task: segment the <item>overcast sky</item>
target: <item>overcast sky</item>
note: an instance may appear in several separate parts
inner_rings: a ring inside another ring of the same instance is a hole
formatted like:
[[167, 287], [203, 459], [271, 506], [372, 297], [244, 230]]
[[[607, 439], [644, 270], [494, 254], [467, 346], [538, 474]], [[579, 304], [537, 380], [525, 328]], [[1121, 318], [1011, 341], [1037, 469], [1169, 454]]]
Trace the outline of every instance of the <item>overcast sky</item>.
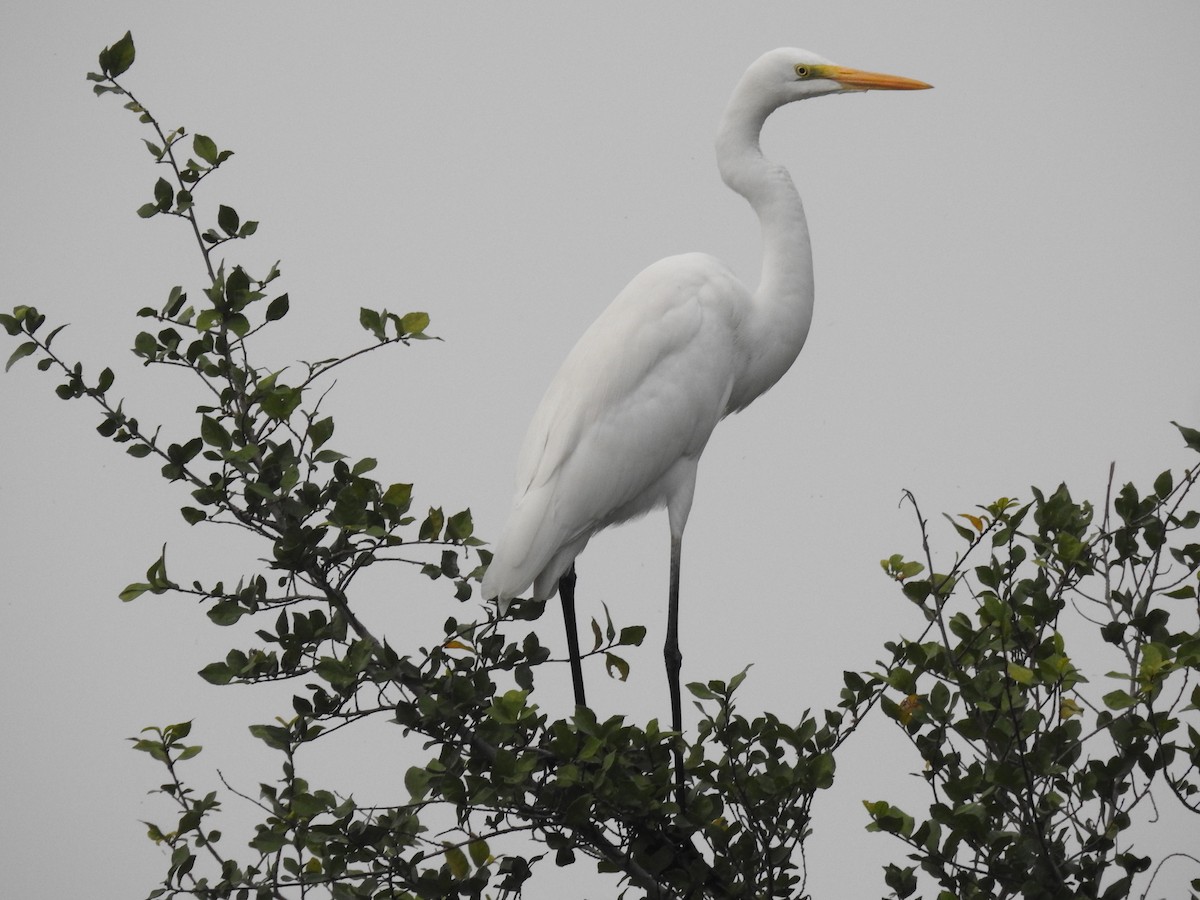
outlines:
[[[157, 178], [135, 119], [83, 81], [101, 48], [132, 28], [139, 58], [124, 80], [163, 121], [207, 134], [237, 154], [200, 196], [263, 223], [254, 240], [229, 252], [257, 275], [279, 258], [293, 311], [266, 350], [278, 365], [357, 349], [359, 305], [427, 311], [442, 342], [375, 354], [342, 376], [331, 400], [338, 450], [379, 458], [381, 481], [414, 481], [417, 503], [472, 509], [480, 536], [495, 538], [508, 510], [517, 445], [544, 387], [577, 336], [639, 268], [672, 252], [709, 250], [755, 281], [759, 233], [747, 206], [719, 182], [711, 149], [715, 120], [744, 66], [772, 46], [804, 46], [841, 64], [928, 80], [935, 91], [831, 97], [785, 108], [767, 124], [764, 150], [789, 166], [805, 201], [814, 243], [818, 303], [807, 347], [779, 387], [718, 430], [705, 455], [685, 546], [682, 633], [685, 680], [727, 677], [753, 662], [742, 703], [786, 716], [835, 703], [841, 670], [870, 668], [886, 639], [919, 629], [911, 608], [877, 569], [880, 557], [919, 549], [912, 513], [896, 503], [909, 487], [931, 517], [1066, 480], [1078, 496], [1100, 500], [1110, 460], [1126, 480], [1190, 462], [1169, 419], [1200, 424], [1200, 194], [1198, 5], [880, 3], [383, 5], [10, 3], [0, 15], [0, 262], [5, 306], [36, 304], [52, 323], [71, 322], [55, 349], [118, 373], [117, 392], [143, 424], [163, 418], [174, 435], [187, 423], [169, 407], [199, 401], [177, 372], [143, 370], [129, 353], [139, 306], [162, 304], [171, 286], [202, 287], [200, 261], [181, 223], [135, 217]], [[13, 896], [143, 897], [166, 867], [137, 820], [168, 821], [157, 770], [123, 741], [145, 725], [196, 718], [197, 777], [208, 786], [215, 765], [244, 789], [275, 776], [275, 759], [243, 729], [289, 709], [284, 692], [210, 688], [192, 674], [252, 632], [218, 631], [188, 602], [149, 597], [122, 606], [116, 593], [142, 576], [166, 540], [171, 576], [235, 579], [263, 549], [179, 518], [187, 494], [94, 433], [95, 411], [55, 399], [52, 380], [26, 361], [0, 380], [0, 499], [4, 568], [0, 654], [5, 739], [0, 744], [0, 854]], [[668, 717], [660, 655], [668, 571], [664, 514], [596, 538], [580, 561], [579, 603], [585, 619], [607, 602], [618, 622], [650, 626], [629, 687], [589, 671], [589, 697], [602, 713]], [[861, 799], [902, 799], [920, 762], [885, 727], [853, 741], [815, 823], [809, 888], [815, 896], [879, 896], [878, 862], [900, 859], [901, 846], [865, 833]], [[363, 600], [394, 645], [427, 643], [457, 604], [413, 575], [392, 571]], [[399, 801], [407, 758], [395, 730], [379, 728], [323, 761], [333, 786]], [[530, 897], [613, 895], [581, 862], [567, 888], [548, 877]], [[541, 699], [559, 715], [570, 706], [567, 682]], [[561, 619], [552, 609], [539, 628], [558, 647]], [[938, 545], [952, 554], [952, 534], [934, 521]]]

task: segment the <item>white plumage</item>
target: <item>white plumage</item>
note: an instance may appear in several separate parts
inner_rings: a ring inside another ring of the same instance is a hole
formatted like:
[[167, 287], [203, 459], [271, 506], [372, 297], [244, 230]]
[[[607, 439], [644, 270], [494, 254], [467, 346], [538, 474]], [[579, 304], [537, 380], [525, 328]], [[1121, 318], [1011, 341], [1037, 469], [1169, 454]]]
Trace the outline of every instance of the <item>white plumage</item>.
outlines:
[[[763, 265], [758, 289], [752, 294], [723, 263], [708, 254], [692, 253], [662, 259], [637, 275], [594, 322], [570, 352], [533, 417], [519, 458], [514, 506], [482, 584], [484, 597], [497, 599], [501, 612], [529, 587], [540, 601], [560, 590], [567, 622], [576, 700], [585, 703], [574, 619], [573, 562], [596, 532], [663, 506], [668, 509], [672, 552], [666, 658], [670, 684], [673, 728], [679, 730], [678, 574], [683, 532], [692, 505], [698, 461], [718, 421], [746, 406], [778, 381], [803, 347], [812, 318], [813, 288], [810, 241], [802, 203], [787, 170], [763, 158], [758, 139], [766, 118], [779, 107], [796, 100], [845, 91], [928, 88], [924, 82], [839, 67], [807, 51], [785, 48], [768, 52], [752, 64], [737, 85], [722, 117], [716, 140], [717, 163], [724, 183], [747, 199], [760, 220], [763, 242]], [[682, 791], [682, 765], [676, 755], [677, 784]]]

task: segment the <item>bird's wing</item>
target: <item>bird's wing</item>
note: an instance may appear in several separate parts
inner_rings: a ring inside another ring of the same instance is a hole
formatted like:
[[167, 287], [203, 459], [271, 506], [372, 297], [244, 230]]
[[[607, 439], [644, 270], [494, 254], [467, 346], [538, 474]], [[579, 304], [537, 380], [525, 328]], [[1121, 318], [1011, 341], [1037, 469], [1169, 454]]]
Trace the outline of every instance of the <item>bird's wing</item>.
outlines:
[[682, 462], [693, 467], [724, 410], [741, 349], [734, 337], [748, 298], [746, 290], [722, 263], [704, 254], [689, 254], [661, 260], [638, 275], [580, 338], [549, 387], [531, 423], [519, 460], [517, 494], [511, 518], [497, 547], [487, 588], [522, 592], [564, 548], [571, 549], [566, 564], [596, 530], [642, 514], [667, 502], [672, 470]]

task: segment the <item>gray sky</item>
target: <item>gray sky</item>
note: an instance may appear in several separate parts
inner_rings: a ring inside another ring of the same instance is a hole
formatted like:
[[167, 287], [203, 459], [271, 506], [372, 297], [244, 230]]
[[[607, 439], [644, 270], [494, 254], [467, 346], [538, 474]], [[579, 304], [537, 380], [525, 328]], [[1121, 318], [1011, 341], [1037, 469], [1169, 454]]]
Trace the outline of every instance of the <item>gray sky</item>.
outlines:
[[[137, 219], [156, 177], [135, 118], [85, 84], [98, 50], [132, 28], [139, 58], [125, 82], [166, 122], [208, 134], [238, 155], [200, 194], [263, 223], [252, 243], [229, 246], [231, 258], [260, 274], [280, 258], [293, 310], [267, 351], [280, 365], [358, 348], [357, 307], [428, 310], [443, 342], [376, 354], [342, 376], [332, 400], [338, 450], [379, 458], [381, 481], [415, 481], [417, 502], [473, 510], [480, 535], [494, 538], [508, 510], [516, 448], [543, 388], [576, 337], [639, 268], [672, 252], [708, 250], [754, 282], [760, 250], [752, 213], [717, 178], [710, 145], [717, 116], [744, 66], [775, 45], [805, 46], [839, 63], [929, 80], [935, 91], [826, 98], [784, 109], [767, 124], [763, 148], [789, 167], [805, 200], [814, 241], [818, 299], [812, 332], [797, 365], [767, 397], [719, 429], [705, 456], [684, 550], [684, 679], [726, 678], [753, 662], [742, 705], [790, 715], [835, 703], [842, 669], [870, 667], [883, 641], [919, 625], [877, 567], [880, 557], [919, 549], [911, 511], [896, 507], [902, 488], [913, 489], [930, 517], [1067, 480], [1077, 495], [1100, 500], [1110, 460], [1135, 481], [1189, 462], [1169, 419], [1199, 424], [1200, 253], [1195, 5], [903, 4], [587, 4], [299, 6], [277, 2], [203, 9], [158, 3], [12, 5], [1, 15], [0, 252], [6, 307], [31, 302], [67, 329], [55, 345], [93, 370], [112, 364], [131, 413], [179, 432], [177, 373], [144, 371], [129, 353], [139, 306], [161, 304], [172, 284], [201, 288], [199, 260], [180, 222]], [[275, 773], [275, 759], [243, 730], [288, 709], [285, 692], [210, 688], [192, 674], [253, 631], [219, 632], [189, 603], [150, 597], [122, 606], [115, 595], [144, 572], [166, 540], [171, 576], [235, 579], [261, 551], [233, 534], [187, 527], [176, 511], [187, 495], [94, 434], [95, 412], [53, 397], [54, 382], [27, 361], [0, 380], [0, 503], [5, 567], [0, 644], [6, 739], [1, 746], [0, 856], [13, 895], [141, 897], [165, 868], [137, 820], [168, 820], [156, 769], [123, 741], [144, 726], [195, 717], [201, 784], [214, 780], [213, 765], [247, 790]], [[665, 516], [659, 514], [594, 540], [580, 563], [580, 611], [650, 626], [630, 687], [589, 672], [589, 696], [601, 713], [668, 718], [661, 658], [668, 553]], [[911, 796], [916, 757], [882, 726], [852, 743], [815, 823], [809, 886], [815, 896], [864, 896], [883, 889], [876, 863], [901, 857], [899, 845], [865, 833], [861, 800]], [[390, 570], [366, 585], [368, 615], [396, 644], [428, 642], [445, 616], [467, 612], [415, 574]], [[332, 786], [383, 800], [403, 800], [398, 732], [381, 728], [312, 762]], [[568, 890], [612, 894], [580, 863]], [[569, 706], [567, 674], [541, 701]], [[562, 623], [551, 611], [540, 630], [557, 647]], [[531, 897], [563, 896], [562, 882], [549, 877]], [[953, 552], [950, 530], [933, 523], [940, 547]]]

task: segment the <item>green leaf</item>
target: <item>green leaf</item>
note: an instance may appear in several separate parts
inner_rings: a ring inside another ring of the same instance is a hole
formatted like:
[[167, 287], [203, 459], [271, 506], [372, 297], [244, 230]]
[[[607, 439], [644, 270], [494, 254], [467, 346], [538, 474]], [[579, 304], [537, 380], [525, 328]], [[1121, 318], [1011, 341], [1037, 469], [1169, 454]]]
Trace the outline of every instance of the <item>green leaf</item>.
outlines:
[[302, 398], [302, 392], [301, 388], [295, 388], [279, 385], [260, 401], [261, 408], [272, 418], [282, 421], [287, 420], [299, 405]]
[[236, 236], [240, 222], [237, 212], [232, 208], [224, 205], [220, 205], [218, 211], [218, 225], [231, 237]]
[[289, 298], [287, 293], [284, 293], [272, 300], [267, 309], [265, 316], [265, 320], [269, 322], [281, 319], [289, 312]]
[[705, 684], [699, 682], [686, 683], [686, 689], [696, 697], [702, 700], [714, 700], [718, 698]]
[[1124, 690], [1116, 690], [1104, 695], [1103, 701], [1110, 709], [1117, 710], [1125, 709], [1134, 705], [1137, 701]]
[[154, 190], [155, 199], [158, 209], [164, 212], [169, 210], [174, 199], [174, 191], [170, 183], [164, 178], [160, 177], [156, 182]]
[[405, 787], [409, 792], [413, 802], [418, 802], [424, 799], [428, 791], [428, 784], [431, 776], [427, 769], [416, 766], [408, 768], [404, 778]]
[[634, 625], [623, 627], [620, 631], [618, 642], [620, 646], [640, 646], [646, 634], [646, 626]]
[[451, 540], [464, 540], [473, 534], [473, 526], [471, 513], [468, 509], [450, 516], [446, 524], [446, 537]]
[[232, 437], [222, 424], [212, 417], [204, 415], [201, 420], [201, 436], [204, 442], [221, 450], [228, 450], [232, 448]]
[[469, 855], [476, 867], [481, 867], [486, 864], [492, 855], [486, 840], [478, 839], [471, 842], [468, 846]]
[[239, 337], [245, 337], [249, 332], [251, 326], [248, 319], [243, 315], [238, 313], [229, 317], [226, 321], [226, 327], [232, 332]]
[[385, 340], [386, 337], [380, 315], [377, 311], [365, 307], [361, 307], [359, 317], [360, 324], [364, 329], [369, 331], [379, 340]]
[[20, 345], [10, 356], [5, 367], [5, 372], [9, 371], [14, 364], [21, 359], [30, 356], [38, 349], [38, 345], [31, 340]]
[[383, 503], [395, 506], [403, 512], [407, 510], [411, 502], [412, 490], [412, 484], [395, 483], [389, 486], [382, 496]]
[[451, 874], [455, 879], [461, 880], [466, 878], [470, 871], [470, 865], [466, 856], [460, 848], [451, 846], [446, 848], [445, 853], [446, 860]]
[[354, 464], [351, 470], [351, 474], [357, 476], [373, 470], [377, 467], [378, 463], [376, 459], [368, 457], [364, 457]]
[[281, 727], [261, 724], [249, 725], [248, 729], [253, 736], [261, 740], [273, 749], [282, 750], [287, 750], [289, 746], [289, 735], [287, 730]]
[[615, 669], [617, 678], [621, 681], [626, 681], [630, 671], [630, 666], [624, 659], [610, 652], [605, 654], [606, 669], [610, 677], [613, 677]]
[[183, 507], [180, 512], [189, 525], [193, 525], [205, 520], [208, 514], [199, 509], [190, 507]]
[[53, 340], [61, 331], [67, 327], [69, 323], [63, 323], [65, 324], [55, 327], [44, 340], [44, 346], [49, 349]]
[[330, 416], [312, 423], [310, 427], [308, 435], [314, 450], [325, 444], [332, 435], [334, 430], [334, 420]]
[[148, 218], [152, 217], [160, 212], [159, 207], [153, 203], [146, 203], [139, 207], [137, 211], [137, 215], [143, 218]]
[[1170, 494], [1173, 487], [1173, 479], [1171, 471], [1168, 470], [1161, 473], [1156, 479], [1154, 483], [1154, 489], [1156, 494], [1160, 499], [1164, 499]]
[[437, 540], [441, 533], [444, 520], [444, 515], [441, 508], [430, 508], [427, 516], [420, 526], [419, 533], [419, 539], [423, 541], [428, 541]]
[[99, 55], [99, 64], [103, 73], [110, 78], [116, 78], [129, 69], [135, 58], [135, 48], [131, 34], [128, 30], [125, 35], [111, 46], [104, 49]]
[[236, 623], [244, 615], [249, 611], [236, 601], [227, 599], [218, 602], [206, 612], [211, 621], [220, 626], [228, 626]]
[[214, 662], [201, 669], [198, 674], [205, 680], [210, 683], [216, 685], [222, 685], [229, 684], [233, 677], [233, 673], [227, 663], [223, 662]]
[[216, 165], [218, 154], [217, 146], [211, 138], [205, 135], [199, 134], [195, 134], [193, 141], [193, 150], [198, 157], [210, 165]]
[[1200, 453], [1200, 430], [1198, 430], [1181, 425], [1177, 422], [1172, 421], [1183, 437], [1188, 448]]
[[151, 590], [151, 585], [143, 583], [135, 583], [129, 585], [119, 593], [119, 599], [124, 602], [128, 602], [135, 599], [147, 591]]

